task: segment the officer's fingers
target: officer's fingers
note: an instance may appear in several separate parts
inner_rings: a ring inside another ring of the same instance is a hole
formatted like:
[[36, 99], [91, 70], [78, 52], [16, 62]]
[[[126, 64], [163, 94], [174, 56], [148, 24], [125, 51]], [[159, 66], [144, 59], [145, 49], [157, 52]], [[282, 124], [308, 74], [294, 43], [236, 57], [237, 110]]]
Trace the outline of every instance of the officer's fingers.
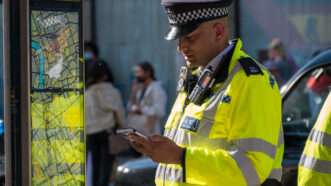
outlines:
[[129, 136], [128, 136], [130, 141], [132, 142], [130, 143], [134, 143], [138, 145], [139, 145], [139, 146], [140, 151], [144, 151], [141, 153], [149, 155], [153, 152], [153, 145], [150, 141], [145, 139], [145, 138], [138, 136], [134, 134], [129, 134]]
[[128, 135], [128, 139], [131, 141], [133, 141], [137, 143], [144, 144], [148, 144], [149, 142], [148, 140], [143, 137], [137, 135], [133, 133], [131, 133]]
[[130, 142], [134, 142], [136, 138], [135, 135], [129, 134], [127, 137]]
[[130, 145], [137, 151], [143, 154], [147, 154], [146, 153], [145, 151], [146, 151], [143, 146], [139, 144], [134, 142], [130, 142]]
[[128, 135], [128, 139], [132, 142], [136, 142], [140, 139], [138, 137], [140, 136], [138, 136], [133, 133], [129, 133]]

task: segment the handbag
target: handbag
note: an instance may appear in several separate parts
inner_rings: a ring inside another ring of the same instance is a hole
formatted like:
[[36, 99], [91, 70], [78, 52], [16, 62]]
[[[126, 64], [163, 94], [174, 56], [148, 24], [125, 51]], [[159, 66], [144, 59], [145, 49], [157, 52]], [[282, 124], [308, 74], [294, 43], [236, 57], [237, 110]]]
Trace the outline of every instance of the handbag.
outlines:
[[108, 139], [109, 149], [108, 147], [109, 154], [114, 155], [116, 155], [122, 152], [127, 151], [130, 149], [130, 145], [127, 139], [126, 140], [123, 136], [117, 135], [115, 133], [116, 129], [121, 127], [118, 121], [118, 116], [117, 118], [116, 112], [112, 112], [114, 113], [115, 125], [114, 129], [109, 133]]
[[121, 136], [117, 135], [113, 132], [111, 132], [108, 138], [109, 146], [109, 154], [114, 155], [116, 155], [122, 152], [129, 150], [130, 146], [128, 140]]

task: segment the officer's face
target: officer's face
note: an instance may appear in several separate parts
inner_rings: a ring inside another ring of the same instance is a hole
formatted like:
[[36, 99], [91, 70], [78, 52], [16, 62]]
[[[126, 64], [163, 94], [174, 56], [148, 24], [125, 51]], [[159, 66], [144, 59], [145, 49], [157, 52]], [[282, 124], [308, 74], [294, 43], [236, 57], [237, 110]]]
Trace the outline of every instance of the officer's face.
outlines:
[[207, 23], [202, 23], [198, 28], [191, 33], [179, 39], [178, 46], [178, 50], [184, 57], [186, 62], [189, 67], [195, 67], [206, 66], [210, 60], [214, 57], [215, 57], [215, 48], [216, 44], [215, 42], [213, 30], [211, 25]]

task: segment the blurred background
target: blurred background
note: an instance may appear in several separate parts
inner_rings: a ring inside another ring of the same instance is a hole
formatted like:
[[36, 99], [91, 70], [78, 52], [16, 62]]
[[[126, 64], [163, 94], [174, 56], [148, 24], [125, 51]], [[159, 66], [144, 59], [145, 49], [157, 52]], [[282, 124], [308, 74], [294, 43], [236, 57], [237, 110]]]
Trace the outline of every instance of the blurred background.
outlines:
[[[175, 42], [167, 42], [162, 38], [168, 30], [167, 19], [159, 1], [143, 0], [136, 1], [132, 0], [84, 0], [85, 5], [84, 28], [85, 40], [94, 42], [99, 46], [100, 52], [100, 57], [106, 60], [111, 67], [117, 84], [124, 96], [124, 98], [128, 98], [131, 81], [133, 77], [128, 68], [143, 60], [148, 60], [152, 62], [155, 68], [157, 76], [162, 82], [168, 94], [170, 105], [173, 101], [175, 90], [176, 80], [179, 68], [183, 63], [182, 59], [176, 51]], [[330, 14], [331, 3], [327, 0], [294, 0], [288, 1], [266, 0], [262, 1], [256, 0], [245, 1], [239, 0], [237, 4], [233, 7], [235, 13], [232, 16], [234, 21], [233, 30], [233, 37], [241, 37], [244, 43], [244, 47], [250, 55], [257, 58], [259, 51], [267, 49], [272, 38], [279, 38], [283, 43], [289, 53], [295, 60], [298, 65], [302, 66], [307, 59], [311, 58], [312, 54], [317, 51], [331, 46], [331, 38], [329, 34], [331, 30], [331, 25], [329, 24], [331, 20]]]

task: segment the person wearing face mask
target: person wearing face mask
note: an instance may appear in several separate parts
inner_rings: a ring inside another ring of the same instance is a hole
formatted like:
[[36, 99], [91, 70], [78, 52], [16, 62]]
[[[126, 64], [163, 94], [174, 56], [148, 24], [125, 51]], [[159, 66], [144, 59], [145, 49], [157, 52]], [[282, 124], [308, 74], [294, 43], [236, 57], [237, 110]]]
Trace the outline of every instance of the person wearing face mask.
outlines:
[[92, 42], [85, 42], [84, 45], [84, 57], [85, 61], [97, 61], [97, 60], [99, 57], [99, 52], [98, 48], [96, 44]]
[[[91, 42], [85, 42], [84, 45], [84, 52], [85, 68], [85, 72], [86, 78], [85, 77], [86, 83], [86, 85], [89, 85], [91, 80], [94, 78], [92, 77], [88, 77], [92, 74], [89, 72], [93, 71], [94, 66], [95, 68], [96, 63], [106, 67], [109, 70], [106, 70], [110, 72], [112, 71], [110, 67], [107, 64], [107, 62], [99, 57], [99, 49], [97, 45], [95, 43]], [[112, 73], [108, 73], [107, 76], [107, 81], [113, 82], [114, 80], [113, 74]]]
[[111, 141], [109, 139], [110, 131], [114, 130], [118, 127], [122, 127], [124, 125], [125, 117], [124, 106], [121, 95], [118, 89], [113, 86], [113, 80], [111, 77], [111, 72], [107, 65], [102, 61], [98, 60], [87, 65], [86, 82], [85, 102], [86, 126], [86, 136], [87, 156], [92, 161], [92, 165], [87, 165], [87, 172], [92, 173], [92, 185], [97, 186], [107, 186], [109, 183], [109, 176], [111, 175], [111, 171], [115, 156], [113, 154], [109, 154], [109, 151], [114, 149], [109, 149]]
[[290, 56], [286, 50], [284, 45], [279, 38], [274, 38], [269, 45], [268, 52], [269, 59], [266, 63], [265, 65], [270, 72], [274, 75], [279, 86], [280, 87], [281, 87], [291, 78], [293, 74], [297, 71], [298, 67], [295, 62], [293, 58]]
[[160, 122], [165, 114], [165, 110], [166, 104], [167, 99], [166, 94], [159, 81], [156, 80], [153, 66], [148, 62], [142, 62], [135, 66], [134, 70], [135, 74], [135, 80], [132, 87], [130, 99], [128, 105], [128, 125], [142, 132], [147, 135], [150, 135], [155, 133], [160, 134], [161, 130]]

